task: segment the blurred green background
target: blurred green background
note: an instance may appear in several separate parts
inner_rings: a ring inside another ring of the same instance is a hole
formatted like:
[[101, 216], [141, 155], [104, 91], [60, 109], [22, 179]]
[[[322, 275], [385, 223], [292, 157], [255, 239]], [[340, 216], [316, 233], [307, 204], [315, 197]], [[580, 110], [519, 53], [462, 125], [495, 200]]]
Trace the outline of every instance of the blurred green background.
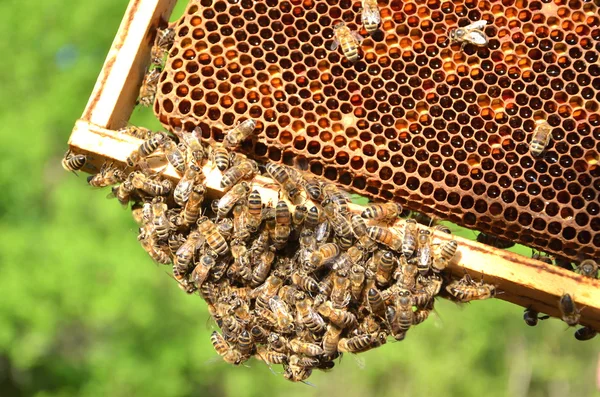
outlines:
[[[573, 339], [573, 331], [557, 320], [547, 321], [532, 329], [522, 322], [522, 309], [498, 300], [470, 304], [462, 307], [442, 300], [436, 307], [439, 315], [410, 331], [407, 339], [356, 357], [348, 355], [329, 373], [316, 372], [309, 380], [315, 387], [290, 383], [271, 373], [263, 363], [252, 360], [245, 367], [233, 368], [220, 361], [208, 340], [214, 325], [208, 321], [203, 302], [180, 291], [164, 269], [157, 267], [137, 244], [135, 226], [128, 212], [106, 197], [108, 191], [90, 189], [84, 179], [62, 171], [59, 163], [75, 120], [80, 117], [127, 5], [127, 0], [82, 1], [70, 2], [51, 0], [30, 2], [0, 1], [0, 52], [8, 60], [0, 77], [1, 96], [0, 197], [0, 396], [194, 396], [328, 395], [361, 396], [585, 396], [598, 395], [595, 379], [599, 339], [583, 343]], [[150, 127], [159, 126], [150, 112], [135, 110], [132, 122]], [[181, 3], [173, 17], [183, 11]]]

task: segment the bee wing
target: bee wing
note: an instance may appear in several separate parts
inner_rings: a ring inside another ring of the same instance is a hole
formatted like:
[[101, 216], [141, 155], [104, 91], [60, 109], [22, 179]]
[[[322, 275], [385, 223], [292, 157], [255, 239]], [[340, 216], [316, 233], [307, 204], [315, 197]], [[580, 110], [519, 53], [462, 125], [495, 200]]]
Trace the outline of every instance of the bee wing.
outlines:
[[357, 31], [352, 31], [351, 33], [354, 38], [360, 43], [364, 40], [364, 37], [360, 35]]
[[465, 27], [464, 29], [468, 30], [473, 29], [483, 29], [487, 24], [487, 20], [479, 20], [481, 21], [477, 21]]
[[337, 38], [335, 38], [330, 46], [328, 46], [328, 49], [334, 51], [339, 47], [339, 42]]
[[487, 44], [488, 40], [486, 36], [481, 32], [477, 31], [471, 31], [464, 36], [464, 40], [471, 43], [479, 45], [483, 45]]

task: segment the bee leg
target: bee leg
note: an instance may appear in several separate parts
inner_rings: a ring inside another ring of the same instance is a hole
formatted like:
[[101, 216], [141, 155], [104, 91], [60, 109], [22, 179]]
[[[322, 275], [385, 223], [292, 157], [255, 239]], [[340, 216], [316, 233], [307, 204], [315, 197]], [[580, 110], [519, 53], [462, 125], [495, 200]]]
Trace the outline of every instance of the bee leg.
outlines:
[[464, 52], [464, 50], [467, 44], [467, 42], [463, 42], [461, 45], [461, 52]]

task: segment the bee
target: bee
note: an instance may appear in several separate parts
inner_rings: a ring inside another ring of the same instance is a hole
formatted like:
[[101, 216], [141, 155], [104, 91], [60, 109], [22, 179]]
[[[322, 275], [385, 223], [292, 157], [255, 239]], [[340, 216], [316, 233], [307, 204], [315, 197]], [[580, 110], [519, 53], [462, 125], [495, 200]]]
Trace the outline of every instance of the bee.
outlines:
[[185, 143], [192, 157], [198, 165], [201, 165], [206, 157], [206, 150], [200, 139], [201, 135], [201, 131], [198, 127], [192, 133], [182, 132], [181, 137]]
[[279, 328], [282, 332], [289, 332], [293, 331], [294, 327], [294, 321], [285, 302], [283, 302], [279, 296], [275, 295], [270, 298], [269, 302], [269, 306], [271, 310], [275, 316], [277, 320], [277, 324]]
[[138, 139], [145, 140], [152, 138], [155, 132], [146, 128], [137, 126], [130, 125], [125, 127], [118, 129], [116, 133], [128, 135]]
[[[219, 220], [216, 224], [217, 228], [217, 230], [226, 240], [230, 240], [231, 237], [233, 233], [234, 226], [233, 221], [229, 218]], [[239, 240], [237, 243], [239, 244]]]
[[543, 255], [543, 254], [538, 252], [534, 252], [532, 255], [532, 259], [541, 261], [542, 262], [551, 265], [553, 264], [553, 261], [551, 257], [547, 255]]
[[173, 192], [173, 196], [174, 200], [177, 204], [181, 206], [185, 206], [193, 190], [195, 184], [198, 183], [201, 177], [201, 172], [200, 168], [193, 164], [190, 165], [181, 178], [177, 184]]
[[145, 107], [149, 107], [153, 104], [157, 90], [157, 87], [161, 73], [160, 68], [153, 68], [145, 74], [142, 84], [139, 91], [139, 97], [136, 104], [139, 104]]
[[350, 270], [349, 278], [351, 287], [351, 295], [356, 301], [360, 301], [362, 296], [363, 288], [363, 284], [365, 280], [365, 270], [363, 266], [357, 265], [353, 265]]
[[494, 285], [487, 284], [474, 282], [467, 273], [462, 280], [452, 282], [446, 286], [446, 291], [461, 302], [468, 302], [474, 300], [482, 300], [495, 297], [497, 291]]
[[[196, 230], [191, 232], [186, 240], [177, 251], [174, 258], [174, 272], [177, 273], [175, 276], [179, 282], [187, 271], [196, 251], [199, 247], [202, 241], [202, 234]], [[198, 288], [206, 278], [208, 270], [203, 280], [197, 284]], [[215, 265], [212, 262], [211, 267]], [[177, 274], [181, 275], [178, 278]]]
[[277, 294], [280, 288], [283, 284], [283, 280], [278, 273], [273, 272], [265, 281], [262, 285], [252, 290], [251, 294], [251, 298], [256, 299], [256, 304], [259, 305], [268, 306], [271, 298]]
[[221, 197], [218, 202], [217, 218], [221, 219], [226, 217], [236, 203], [243, 199], [249, 194], [250, 190], [250, 186], [245, 182], [241, 182], [237, 184], [230, 190]]
[[397, 252], [401, 250], [402, 240], [395, 234], [386, 228], [375, 226], [368, 226], [367, 229], [367, 235], [372, 239], [378, 243], [382, 244]]
[[282, 190], [286, 192], [289, 198], [294, 204], [298, 202], [299, 198], [301, 197], [299, 188], [297, 184], [293, 182], [287, 170], [284, 166], [274, 163], [267, 163], [265, 168], [270, 177], [278, 183], [282, 189]]
[[397, 217], [401, 214], [403, 209], [401, 205], [397, 203], [389, 202], [388, 203], [371, 205], [364, 210], [361, 214], [362, 218], [368, 219], [383, 220], [392, 220]]
[[242, 122], [238, 123], [238, 125], [225, 133], [225, 137], [223, 143], [225, 147], [229, 149], [234, 148], [238, 146], [246, 139], [252, 134], [255, 129], [257, 124], [256, 120], [252, 119], [249, 119]]
[[438, 224], [433, 227], [434, 232], [435, 231], [437, 231], [448, 234], [452, 234], [451, 230], [448, 226], [440, 224]]
[[310, 301], [304, 294], [300, 294], [298, 299], [296, 300], [295, 305], [299, 321], [305, 325], [313, 334], [318, 334], [324, 332], [326, 329], [326, 325], [323, 319], [313, 308]]
[[171, 263], [171, 258], [169, 254], [161, 246], [156, 243], [156, 239], [148, 236], [137, 237], [141, 245], [144, 249], [155, 262], [166, 265]]
[[368, 34], [372, 34], [377, 30], [380, 23], [381, 22], [381, 18], [378, 5], [376, 0], [362, 0], [362, 5], [361, 20], [364, 27]]
[[307, 356], [312, 357], [318, 356], [323, 354], [323, 349], [319, 345], [302, 341], [297, 339], [290, 340], [290, 347], [294, 353], [303, 354]]
[[298, 272], [294, 272], [292, 275], [292, 283], [299, 288], [305, 291], [312, 293], [318, 293], [319, 289], [318, 283], [311, 277], [305, 274]]
[[222, 188], [226, 191], [239, 182], [243, 179], [252, 179], [258, 172], [258, 165], [255, 161], [251, 160], [244, 160], [238, 164], [228, 169], [223, 175], [220, 184]]
[[291, 231], [290, 226], [291, 221], [289, 208], [285, 201], [281, 200], [276, 204], [276, 224], [272, 238], [275, 244], [275, 247], [279, 249], [284, 247], [287, 241]]
[[119, 168], [115, 166], [111, 163], [105, 162], [102, 166], [98, 174], [88, 177], [87, 181], [89, 185], [99, 188], [117, 184], [124, 181], [126, 178], [124, 172]]
[[[257, 343], [262, 344], [266, 344], [269, 333], [261, 326], [257, 324], [254, 324], [250, 330], [250, 334], [251, 334], [253, 340]], [[257, 354], [261, 355], [260, 354], [259, 352], [261, 347], [257, 347]], [[266, 352], [266, 347], [263, 347], [263, 353]]]
[[205, 239], [208, 246], [218, 255], [222, 255], [226, 254], [229, 248], [227, 243], [223, 236], [218, 232], [214, 223], [204, 215], [198, 219], [197, 223], [198, 227], [198, 231], [202, 234]]
[[530, 151], [533, 156], [537, 157], [541, 156], [544, 151], [550, 142], [552, 138], [552, 128], [549, 123], [545, 120], [536, 120], [536, 126], [533, 132], [530, 145]]
[[306, 206], [302, 205], [297, 205], [293, 213], [292, 220], [292, 225], [293, 225], [295, 229], [300, 229], [304, 223], [305, 220], [308, 213], [308, 210]]
[[164, 58], [173, 44], [175, 36], [175, 30], [171, 28], [160, 29], [160, 27], [157, 31], [154, 43], [151, 49], [151, 60], [152, 64], [161, 69], [164, 65]]
[[312, 206], [307, 212], [304, 224], [306, 230], [313, 231], [314, 231], [319, 224], [319, 220], [320, 216], [318, 208], [316, 206]]
[[338, 344], [343, 330], [331, 324], [329, 324], [323, 337], [322, 345], [323, 347], [324, 357], [327, 359], [332, 359], [337, 356]]
[[396, 298], [394, 307], [388, 307], [386, 314], [388, 322], [391, 323], [393, 335], [396, 340], [403, 340], [406, 333], [413, 324], [415, 320], [414, 317], [414, 313], [412, 307], [412, 299], [409, 291], [404, 290], [399, 292]]
[[262, 221], [262, 199], [260, 194], [257, 190], [253, 190], [248, 196], [247, 209], [247, 226], [249, 231], [253, 233], [257, 231]]
[[440, 257], [447, 262], [451, 261], [454, 256], [456, 253], [458, 247], [458, 243], [454, 240], [450, 240], [441, 246], [440, 251]]
[[326, 302], [318, 307], [317, 310], [320, 314], [329, 319], [329, 321], [339, 329], [343, 329], [348, 328], [356, 324], [357, 322], [356, 316], [347, 310], [334, 308], [330, 301], [326, 301]]
[[185, 206], [181, 212], [176, 223], [179, 226], [183, 226], [188, 227], [196, 222], [200, 214], [200, 208], [205, 196], [206, 190], [205, 185], [199, 184], [194, 186], [186, 203], [185, 202]]
[[253, 288], [257, 287], [262, 284], [267, 277], [271, 269], [271, 266], [275, 258], [274, 251], [268, 250], [262, 253], [261, 253], [257, 264], [252, 273], [252, 279], [250, 284]]
[[378, 290], [374, 288], [369, 288], [367, 296], [367, 300], [371, 313], [383, 318], [385, 315], [385, 305], [381, 295]]
[[538, 322], [538, 320], [544, 320], [549, 318], [551, 317], [546, 315], [544, 316], [539, 316], [539, 312], [538, 312], [530, 307], [524, 310], [523, 318], [525, 322], [528, 326], [536, 326]]
[[322, 196], [322, 190], [321, 183], [315, 178], [305, 178], [303, 186], [309, 198], [314, 201], [319, 202]]
[[395, 258], [391, 251], [384, 251], [383, 254], [378, 257], [377, 265], [376, 280], [379, 285], [386, 285], [389, 283], [393, 270], [394, 272]]
[[163, 143], [162, 148], [168, 161], [174, 168], [179, 174], [184, 174], [186, 167], [186, 150], [185, 146], [175, 144], [172, 140], [167, 138]]
[[580, 341], [585, 341], [589, 340], [593, 338], [597, 335], [597, 331], [591, 328], [586, 326], [579, 329], [574, 333], [575, 338]]
[[231, 278], [237, 276], [241, 277], [241, 279], [248, 283], [252, 278], [252, 271], [250, 265], [250, 256], [248, 251], [246, 247], [242, 245], [237, 242], [232, 242], [230, 251], [234, 259], [234, 263], [229, 269], [227, 274]]
[[559, 308], [561, 312], [562, 316], [562, 320], [570, 326], [577, 325], [580, 319], [580, 312], [570, 294], [567, 293], [562, 295], [559, 301]]
[[512, 241], [506, 240], [480, 232], [477, 236], [476, 240], [481, 243], [492, 246], [496, 248], [505, 249], [513, 247], [516, 243]]
[[[191, 280], [199, 290], [203, 284], [207, 279], [211, 271], [216, 264], [215, 258], [211, 255], [207, 254], [203, 254], [200, 258], [195, 267], [192, 271], [191, 276]], [[190, 233], [190, 237], [191, 236], [194, 232]]]
[[224, 337], [215, 330], [211, 335], [211, 342], [215, 350], [227, 363], [235, 365], [240, 365], [243, 361], [243, 357], [241, 353], [235, 349], [231, 347], [227, 341], [223, 338]]
[[76, 171], [80, 170], [85, 164], [87, 160], [87, 156], [80, 154], [73, 154], [69, 148], [61, 162], [61, 163], [64, 170], [72, 172], [76, 174]]
[[402, 252], [406, 259], [410, 258], [413, 254], [417, 246], [418, 229], [416, 220], [412, 219], [408, 219], [405, 224], [403, 237], [402, 242]]
[[270, 348], [275, 351], [285, 353], [289, 351], [290, 350], [289, 341], [285, 337], [280, 335], [276, 333], [271, 333], [268, 338], [268, 342], [269, 348]]
[[342, 308], [346, 307], [349, 303], [351, 299], [351, 295], [349, 291], [350, 287], [350, 281], [348, 278], [348, 271], [341, 269], [343, 270], [338, 270], [333, 278], [333, 287], [331, 291], [330, 298], [335, 308]]
[[325, 221], [320, 223], [317, 227], [315, 231], [315, 238], [318, 244], [324, 243], [329, 239], [331, 232], [331, 227], [328, 221], [326, 219]]
[[323, 195], [333, 203], [336, 211], [345, 215], [349, 213], [349, 209], [348, 205], [350, 201], [347, 194], [342, 191], [335, 185], [331, 183], [324, 183], [322, 186]]
[[356, 336], [349, 338], [343, 338], [339, 340], [338, 347], [338, 351], [342, 352], [346, 352], [355, 353], [364, 352], [369, 350], [380, 346], [386, 342], [386, 337], [385, 333], [380, 333], [378, 334], [367, 334]]
[[273, 351], [269, 349], [265, 346], [258, 346], [256, 356], [260, 359], [265, 362], [269, 364], [284, 364], [288, 362], [288, 354], [284, 353]]
[[363, 39], [358, 33], [350, 30], [343, 21], [334, 26], [334, 32], [335, 38], [332, 44], [329, 48], [330, 50], [334, 51], [340, 46], [344, 55], [350, 62], [356, 62], [359, 57], [358, 48]]
[[153, 196], [166, 196], [170, 192], [172, 188], [172, 184], [169, 180], [165, 179], [161, 181], [155, 180], [148, 177], [143, 173], [139, 171], [134, 171], [129, 175], [129, 179], [131, 183], [135, 188], [143, 191]]
[[345, 216], [345, 214], [340, 212], [336, 211], [334, 203], [329, 199], [327, 199], [322, 202], [323, 211], [336, 234], [342, 237], [350, 237], [352, 234], [352, 228], [349, 220]]
[[211, 160], [221, 172], [227, 170], [230, 166], [229, 156], [229, 152], [226, 148], [221, 145], [215, 145], [211, 147]]
[[599, 266], [597, 262], [591, 259], [587, 259], [583, 261], [577, 266], [577, 272], [582, 275], [586, 277], [595, 278], [597, 279]]
[[[302, 367], [296, 364], [295, 365], [289, 364], [284, 366], [284, 378], [293, 382], [300, 382], [305, 383], [305, 381], [312, 373], [312, 369], [308, 368]], [[291, 362], [291, 357], [290, 360]]]
[[115, 197], [123, 207], [127, 207], [128, 204], [131, 199], [131, 195], [135, 189], [135, 188], [129, 179], [125, 179], [120, 185], [113, 187], [111, 192], [108, 197], [110, 198]]
[[324, 265], [333, 261], [340, 253], [340, 249], [338, 245], [334, 243], [328, 243], [323, 245], [317, 250], [312, 253], [309, 259], [309, 262], [312, 269], [316, 269]]
[[142, 160], [149, 156], [157, 150], [168, 139], [165, 133], [156, 133], [150, 138], [145, 140], [137, 149], [133, 150], [127, 158], [126, 162], [129, 167], [133, 167], [138, 164]]
[[451, 29], [449, 32], [449, 38], [452, 43], [461, 43], [461, 50], [462, 52], [467, 44], [472, 44], [478, 46], [487, 46], [489, 41], [489, 40], [483, 29], [487, 25], [487, 20], [480, 20], [464, 27]]

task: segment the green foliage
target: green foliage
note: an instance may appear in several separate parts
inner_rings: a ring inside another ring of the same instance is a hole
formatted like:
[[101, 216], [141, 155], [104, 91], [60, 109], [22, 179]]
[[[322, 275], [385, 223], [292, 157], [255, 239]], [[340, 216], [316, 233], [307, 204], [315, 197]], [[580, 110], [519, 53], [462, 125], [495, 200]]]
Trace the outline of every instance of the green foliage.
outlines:
[[[136, 241], [136, 227], [128, 212], [121, 209], [116, 202], [104, 199], [108, 192], [88, 188], [84, 176], [76, 177], [61, 170], [59, 162], [74, 121], [81, 115], [127, 3], [115, 0], [74, 2], [49, 0], [32, 2], [3, 1], [0, 5], [1, 52], [11, 58], [0, 77], [4, 95], [0, 97], [1, 130], [4, 144], [0, 146], [0, 292], [0, 395], [73, 396], [169, 396], [214, 395], [247, 396], [275, 395], [416, 396], [445, 395], [476, 396], [537, 396], [554, 395], [593, 396], [597, 341], [578, 343], [564, 324], [552, 319], [531, 330], [521, 322], [521, 309], [501, 301], [480, 302], [459, 307], [443, 300], [437, 305], [438, 315], [410, 332], [405, 342], [394, 343], [360, 356], [347, 355], [330, 373], [315, 373], [310, 380], [316, 387], [292, 384], [272, 374], [263, 363], [253, 360], [245, 367], [233, 368], [220, 361], [210, 346], [209, 335], [213, 328], [202, 300], [182, 293], [168, 276], [148, 258]], [[134, 111], [133, 122], [157, 128], [150, 111]]]

